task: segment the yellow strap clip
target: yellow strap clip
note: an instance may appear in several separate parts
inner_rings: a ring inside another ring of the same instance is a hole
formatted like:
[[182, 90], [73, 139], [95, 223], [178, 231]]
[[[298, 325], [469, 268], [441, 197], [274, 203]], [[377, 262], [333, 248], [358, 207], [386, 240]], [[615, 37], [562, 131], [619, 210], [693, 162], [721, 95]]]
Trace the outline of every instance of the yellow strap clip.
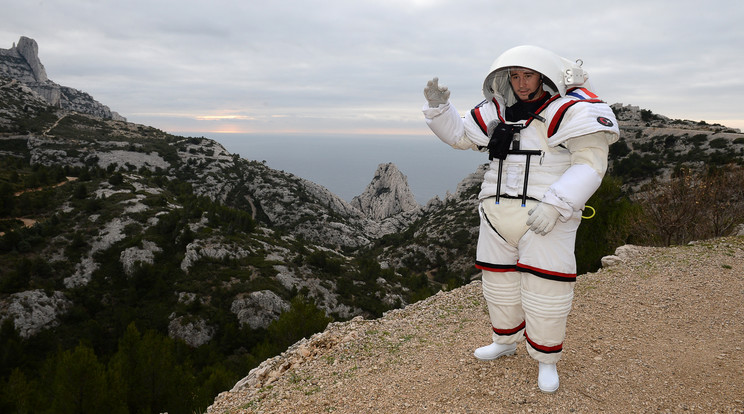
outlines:
[[596, 214], [596, 210], [591, 206], [587, 205], [585, 205], [585, 208], [591, 209], [591, 215], [587, 216], [580, 216], [584, 219], [589, 219], [593, 218]]

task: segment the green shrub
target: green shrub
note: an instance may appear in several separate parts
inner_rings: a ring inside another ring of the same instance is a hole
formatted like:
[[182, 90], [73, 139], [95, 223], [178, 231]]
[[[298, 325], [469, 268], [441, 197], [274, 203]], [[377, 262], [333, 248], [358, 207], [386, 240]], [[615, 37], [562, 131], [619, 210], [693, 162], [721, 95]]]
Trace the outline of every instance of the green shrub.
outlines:
[[631, 150], [627, 143], [624, 139], [620, 139], [620, 140], [611, 145], [609, 148], [610, 159], [619, 159], [629, 154]]
[[[575, 250], [578, 274], [595, 271], [601, 266], [601, 258], [614, 252], [617, 247], [626, 243], [631, 235], [631, 224], [634, 220], [634, 216], [638, 214], [637, 208], [633, 206], [631, 202], [623, 193], [621, 189], [622, 182], [616, 177], [607, 174], [599, 188], [586, 204], [594, 208], [596, 214], [590, 219], [583, 219], [577, 234]], [[583, 215], [591, 216], [591, 209], [585, 209]]]
[[723, 149], [729, 147], [729, 140], [722, 138], [719, 137], [712, 140], [709, 143], [710, 148]]

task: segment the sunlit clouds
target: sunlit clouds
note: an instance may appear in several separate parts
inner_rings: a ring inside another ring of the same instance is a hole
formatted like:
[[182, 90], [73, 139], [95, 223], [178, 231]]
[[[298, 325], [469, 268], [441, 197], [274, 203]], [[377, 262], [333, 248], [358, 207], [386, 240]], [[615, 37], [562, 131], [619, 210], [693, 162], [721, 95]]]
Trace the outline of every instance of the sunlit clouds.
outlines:
[[522, 44], [536, 44], [572, 60], [581, 58], [597, 93], [608, 103], [632, 104], [672, 118], [721, 123], [741, 128], [744, 54], [738, 52], [744, 42], [744, 9], [738, 0], [718, 0], [715, 7], [701, 7], [698, 1], [678, 0], [671, 8], [668, 3], [637, 0], [609, 3], [561, 3], [539, 0], [527, 4], [478, 0], [463, 3], [450, 0], [331, 0], [311, 4], [297, 0], [274, 2], [257, 1], [133, 0], [126, 4], [78, 2], [13, 2], [3, 6], [3, 24], [0, 28], [0, 47], [8, 49], [23, 35], [37, 40], [40, 58], [51, 80], [86, 92], [130, 121], [172, 132], [262, 132], [407, 134], [416, 135], [428, 133], [421, 112], [425, 82], [435, 76], [452, 91], [451, 101], [463, 115], [482, 99], [481, 85], [489, 65], [503, 50]]

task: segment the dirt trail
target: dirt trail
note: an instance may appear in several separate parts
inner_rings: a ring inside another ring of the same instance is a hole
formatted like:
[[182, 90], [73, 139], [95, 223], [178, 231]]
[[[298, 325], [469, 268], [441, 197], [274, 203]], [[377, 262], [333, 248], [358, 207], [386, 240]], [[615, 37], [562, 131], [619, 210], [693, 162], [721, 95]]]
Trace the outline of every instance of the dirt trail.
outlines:
[[[29, 189], [25, 189], [14, 193], [14, 196], [17, 197], [25, 193], [32, 192], [40, 191], [46, 188], [53, 188], [61, 186], [66, 184], [69, 182], [76, 181], [79, 177], [66, 177], [65, 181], [55, 184], [51, 186], [44, 187], [40, 187]], [[38, 221], [35, 219], [30, 218], [16, 217], [15, 220], [19, 220], [23, 222], [23, 227], [29, 228], [36, 224]], [[0, 232], [0, 236], [4, 236], [5, 232]]]
[[659, 412], [744, 413], [744, 237], [711, 240], [689, 246], [666, 248], [630, 248], [623, 250], [623, 262], [595, 273], [580, 276], [569, 321], [564, 357], [558, 366], [562, 385], [557, 394], [542, 394], [536, 386], [537, 366], [521, 344], [516, 355], [485, 363], [472, 358], [473, 349], [489, 341], [489, 325], [479, 281], [389, 313], [377, 320], [357, 320], [331, 325], [325, 331], [299, 343], [277, 358], [264, 362], [231, 391], [220, 394], [208, 413], [483, 413], [516, 412], [597, 413]]
[[53, 125], [52, 125], [44, 131], [42, 135], [44, 136], [48, 136], [49, 131], [50, 131], [56, 127], [57, 127], [60, 122], [61, 121], [69, 115], [66, 112], [62, 114], [62, 116], [57, 119]]
[[40, 187], [25, 189], [14, 193], [14, 196], [19, 196], [25, 193], [32, 192], [40, 191], [49, 188], [54, 188], [59, 187], [68, 183], [69, 182], [75, 181], [79, 178], [77, 177], [66, 177], [66, 180], [56, 184], [50, 186], [44, 187]]

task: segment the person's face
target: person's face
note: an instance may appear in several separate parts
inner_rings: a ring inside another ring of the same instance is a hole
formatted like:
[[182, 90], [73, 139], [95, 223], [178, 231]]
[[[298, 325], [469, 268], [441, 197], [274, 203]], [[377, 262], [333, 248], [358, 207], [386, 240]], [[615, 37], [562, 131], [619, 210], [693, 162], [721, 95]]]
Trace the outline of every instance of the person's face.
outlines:
[[[527, 101], [530, 100], [530, 94], [538, 90], [541, 85], [541, 79], [539, 73], [529, 69], [520, 68], [510, 70], [510, 81], [514, 92], [519, 99], [523, 101]], [[540, 97], [536, 93], [533, 97], [534, 98]]]

